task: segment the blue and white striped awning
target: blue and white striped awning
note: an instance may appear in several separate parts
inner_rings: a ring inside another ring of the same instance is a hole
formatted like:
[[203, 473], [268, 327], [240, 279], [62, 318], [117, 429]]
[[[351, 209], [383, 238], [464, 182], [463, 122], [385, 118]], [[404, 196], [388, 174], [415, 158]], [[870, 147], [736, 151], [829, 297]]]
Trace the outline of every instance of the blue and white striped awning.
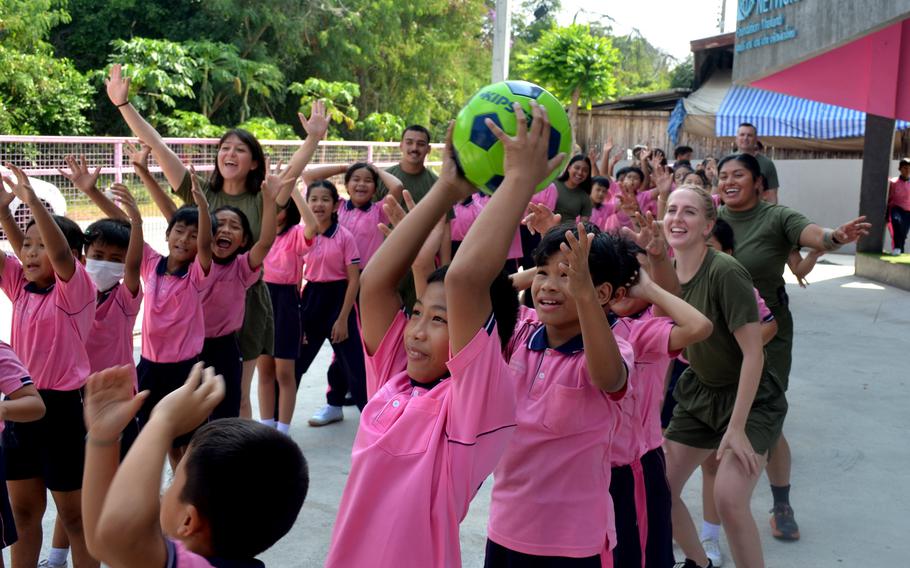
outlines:
[[[854, 110], [750, 87], [732, 86], [726, 95], [717, 112], [715, 130], [718, 137], [736, 136], [739, 125], [744, 122], [754, 124], [761, 137], [786, 137], [820, 139], [831, 139], [864, 136], [865, 124], [865, 113]], [[900, 130], [910, 127], [910, 122], [898, 121], [895, 127]]]

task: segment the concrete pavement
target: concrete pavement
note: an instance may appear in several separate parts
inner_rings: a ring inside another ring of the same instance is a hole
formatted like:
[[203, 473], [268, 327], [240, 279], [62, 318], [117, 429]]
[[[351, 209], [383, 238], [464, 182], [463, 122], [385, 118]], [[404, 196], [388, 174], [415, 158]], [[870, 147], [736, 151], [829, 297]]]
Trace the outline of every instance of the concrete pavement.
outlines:
[[[910, 406], [910, 293], [852, 277], [852, 256], [831, 256], [809, 276], [809, 289], [788, 285], [797, 332], [789, 394], [790, 412], [785, 430], [793, 450], [794, 462], [791, 498], [803, 536], [798, 543], [780, 543], [771, 538], [767, 519], [771, 501], [766, 479], [759, 482], [752, 506], [763, 542], [768, 567], [906, 566], [910, 557], [906, 517], [910, 507], [910, 497], [904, 489], [910, 479], [910, 456], [906, 440], [907, 410]], [[346, 408], [344, 422], [318, 429], [308, 427], [305, 420], [324, 402], [325, 374], [331, 355], [326, 345], [304, 379], [291, 432], [310, 462], [311, 488], [299, 520], [289, 535], [261, 557], [270, 567], [319, 567], [325, 558], [337, 507], [349, 467], [350, 448], [359, 422], [356, 408]], [[475, 499], [460, 532], [465, 568], [482, 567], [491, 480], [487, 481]], [[686, 490], [686, 499], [696, 521], [700, 523], [700, 482], [696, 473]], [[47, 548], [53, 519], [50, 513], [45, 523]], [[8, 302], [0, 299], [0, 312], [8, 310]]]

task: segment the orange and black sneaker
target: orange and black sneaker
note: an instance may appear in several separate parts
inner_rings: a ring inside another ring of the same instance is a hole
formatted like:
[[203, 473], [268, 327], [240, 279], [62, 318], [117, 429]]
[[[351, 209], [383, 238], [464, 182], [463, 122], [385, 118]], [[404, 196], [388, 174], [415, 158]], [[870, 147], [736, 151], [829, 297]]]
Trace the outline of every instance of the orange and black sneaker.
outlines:
[[794, 541], [799, 540], [800, 536], [799, 528], [795, 518], [793, 509], [789, 504], [783, 503], [777, 503], [771, 510], [770, 524], [772, 531], [772, 536], [777, 539], [787, 541]]

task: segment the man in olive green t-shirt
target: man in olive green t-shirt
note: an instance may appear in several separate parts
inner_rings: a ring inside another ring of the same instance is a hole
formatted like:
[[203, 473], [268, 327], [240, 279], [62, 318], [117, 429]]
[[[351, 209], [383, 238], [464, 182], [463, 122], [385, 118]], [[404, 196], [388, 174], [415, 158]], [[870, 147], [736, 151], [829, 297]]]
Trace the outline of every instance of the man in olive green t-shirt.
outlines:
[[755, 126], [749, 123], [742, 123], [739, 127], [736, 139], [736, 144], [739, 152], [752, 155], [756, 158], [759, 163], [765, 184], [762, 200], [777, 204], [778, 200], [779, 183], [777, 171], [773, 161], [762, 154], [758, 153], [758, 144], [757, 131]]
[[[390, 173], [396, 176], [410, 193], [417, 204], [428, 192], [437, 179], [436, 175], [425, 167], [425, 160], [430, 151], [430, 133], [425, 127], [418, 125], [411, 125], [405, 129], [400, 145], [401, 155], [399, 163], [386, 169]], [[380, 181], [374, 196], [375, 201], [383, 199], [388, 192], [388, 188]]]

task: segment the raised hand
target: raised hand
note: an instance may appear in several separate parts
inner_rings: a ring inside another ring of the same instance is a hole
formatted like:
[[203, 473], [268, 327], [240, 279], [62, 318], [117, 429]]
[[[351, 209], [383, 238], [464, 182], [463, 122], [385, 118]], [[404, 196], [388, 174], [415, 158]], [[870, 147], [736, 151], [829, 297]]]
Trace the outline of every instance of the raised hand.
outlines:
[[143, 391], [134, 395], [133, 390], [133, 367], [129, 365], [109, 368], [89, 376], [85, 386], [84, 416], [89, 440], [100, 443], [108, 443], [115, 442], [129, 423], [133, 419], [150, 391]]
[[105, 80], [106, 90], [109, 98], [114, 105], [120, 107], [128, 102], [130, 85], [130, 78], [122, 76], [122, 68], [120, 64], [113, 64], [110, 70], [109, 77]]
[[513, 103], [517, 125], [516, 136], [509, 136], [490, 119], [485, 119], [485, 124], [504, 145], [504, 168], [505, 176], [525, 180], [535, 186], [562, 163], [565, 154], [561, 153], [548, 161], [547, 157], [549, 142], [550, 123], [544, 108], [531, 100], [532, 118], [530, 128], [528, 128], [525, 114], [520, 104]]
[[673, 176], [667, 166], [658, 165], [653, 168], [651, 174], [651, 180], [657, 190], [659, 195], [665, 198], [669, 196], [673, 181]]
[[276, 201], [278, 196], [281, 191], [285, 181], [283, 177], [284, 172], [281, 160], [276, 163], [273, 170], [270, 163], [270, 156], [265, 156], [265, 166], [266, 176], [262, 183], [261, 188], [264, 197], [272, 201]]
[[529, 203], [528, 208], [528, 215], [522, 220], [522, 224], [526, 226], [531, 234], [544, 234], [552, 228], [558, 225], [561, 221], [561, 214], [555, 214], [544, 205], [535, 203]]
[[114, 201], [120, 205], [129, 217], [131, 222], [141, 222], [141, 215], [138, 206], [133, 196], [125, 184], [116, 183], [111, 185], [109, 192], [113, 195]]
[[607, 140], [603, 148], [602, 155], [605, 156], [609, 156], [614, 148], [615, 146], [613, 136], [607, 138]]
[[124, 144], [124, 148], [134, 168], [142, 169], [148, 171], [149, 157], [152, 148], [139, 139], [137, 147], [129, 143]]
[[190, 173], [191, 185], [191, 190], [194, 201], [200, 211], [200, 213], [208, 211], [209, 204], [205, 195], [200, 186], [194, 167], [191, 164], [188, 168]]
[[841, 245], [853, 242], [862, 237], [868, 234], [871, 229], [871, 224], [866, 222], [866, 216], [861, 216], [850, 221], [842, 225], [835, 230], [833, 236], [837, 244]]
[[635, 212], [634, 218], [639, 228], [637, 232], [629, 227], [623, 227], [621, 230], [623, 236], [633, 241], [641, 248], [647, 252], [650, 256], [661, 257], [666, 254], [667, 246], [663, 231], [662, 223], [656, 220], [649, 210], [644, 217], [640, 212]]
[[78, 158], [73, 155], [69, 155], [64, 158], [70, 172], [58, 168], [58, 172], [67, 179], [78, 189], [84, 193], [87, 193], [96, 188], [101, 170], [100, 166], [91, 171], [87, 164], [86, 158], [83, 154]]
[[329, 121], [326, 115], [325, 104], [322, 100], [317, 100], [312, 103], [311, 110], [311, 114], [308, 120], [303, 113], [298, 113], [298, 117], [304, 129], [309, 136], [313, 136], [318, 139], [324, 138], [329, 126]]
[[621, 191], [617, 195], [620, 210], [631, 218], [640, 213], [640, 206], [635, 193], [621, 187]]
[[26, 174], [20, 168], [10, 163], [4, 165], [15, 174], [15, 180], [10, 176], [4, 174], [3, 180], [15, 196], [19, 198], [21, 202], [27, 205], [31, 204], [35, 198], [35, 193]]
[[222, 375], [215, 375], [213, 367], [208, 367], [203, 370], [203, 363], [199, 362], [194, 365], [184, 385], [164, 397], [154, 408], [151, 415], [150, 422], [159, 424], [165, 428], [171, 438], [175, 438], [192, 430], [201, 424], [211, 413], [224, 397], [225, 387]]
[[583, 223], [578, 223], [576, 227], [579, 235], [577, 239], [572, 231], [566, 231], [565, 237], [567, 242], [559, 246], [565, 258], [559, 265], [560, 270], [564, 271], [568, 276], [567, 291], [574, 298], [582, 298], [584, 294], [594, 293], [594, 287], [589, 268], [589, 256], [590, 248], [594, 235], [585, 232]]

